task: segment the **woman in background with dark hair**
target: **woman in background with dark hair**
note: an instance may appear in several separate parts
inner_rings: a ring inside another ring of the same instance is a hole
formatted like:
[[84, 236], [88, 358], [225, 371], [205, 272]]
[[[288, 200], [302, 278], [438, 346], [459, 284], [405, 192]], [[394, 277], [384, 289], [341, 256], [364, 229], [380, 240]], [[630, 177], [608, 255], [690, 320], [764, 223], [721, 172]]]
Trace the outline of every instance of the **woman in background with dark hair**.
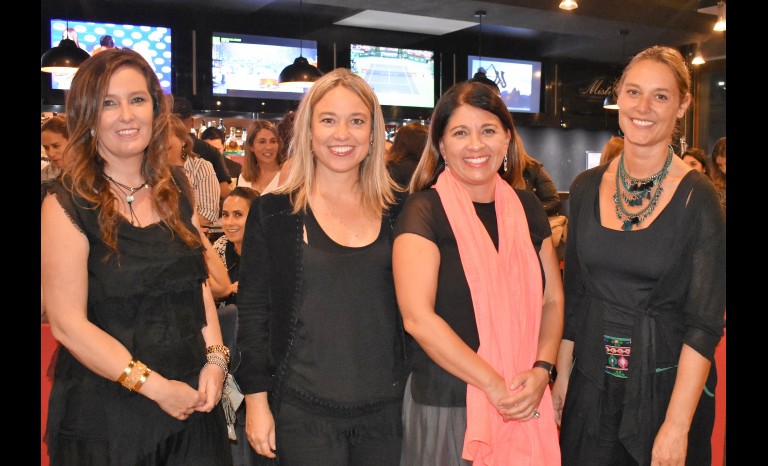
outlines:
[[401, 186], [406, 189], [409, 184], [411, 177], [417, 166], [427, 141], [428, 135], [428, 128], [420, 122], [412, 121], [400, 127], [396, 132], [392, 146], [389, 150], [387, 156], [388, 169], [393, 179]]
[[397, 296], [406, 331], [413, 337], [413, 367], [404, 398], [404, 442], [401, 466], [459, 466], [471, 464], [510, 464], [560, 465], [560, 457], [553, 407], [548, 385], [562, 334], [563, 292], [558, 264], [545, 211], [533, 192], [513, 188], [498, 175], [511, 170], [515, 184], [522, 173], [524, 160], [516, 155], [513, 120], [503, 101], [492, 87], [472, 81], [452, 86], [439, 100], [433, 112], [428, 143], [410, 183], [410, 195], [396, 223], [393, 266]]
[[511, 184], [513, 179], [517, 180], [513, 187], [521, 189], [526, 189], [536, 195], [542, 203], [545, 210], [548, 216], [555, 216], [559, 214], [561, 203], [556, 186], [541, 162], [530, 156], [525, 149], [520, 135], [516, 131], [515, 136], [515, 145], [517, 153], [517, 157], [521, 159], [523, 163], [523, 170], [522, 174], [516, 174], [512, 170], [508, 170], [501, 176]]
[[44, 149], [49, 162], [47, 166], [41, 170], [41, 183], [56, 178], [61, 174], [64, 162], [64, 152], [69, 140], [66, 118], [56, 115], [43, 122], [41, 126], [41, 144]]
[[719, 199], [724, 213], [726, 210], [726, 137], [721, 137], [716, 143], [713, 148], [708, 164], [710, 177], [716, 187]]
[[232, 464], [223, 411], [219, 405], [230, 355], [223, 345], [215, 305], [205, 281], [207, 275], [191, 190], [182, 169], [167, 164], [170, 110], [155, 72], [137, 52], [114, 49], [89, 58], [79, 67], [66, 100], [71, 145], [64, 174], [52, 184], [41, 208], [41, 282], [52, 333], [62, 346], [55, 363], [55, 375], [49, 403], [46, 437], [52, 465], [94, 465], [131, 466], [141, 464], [228, 466]]

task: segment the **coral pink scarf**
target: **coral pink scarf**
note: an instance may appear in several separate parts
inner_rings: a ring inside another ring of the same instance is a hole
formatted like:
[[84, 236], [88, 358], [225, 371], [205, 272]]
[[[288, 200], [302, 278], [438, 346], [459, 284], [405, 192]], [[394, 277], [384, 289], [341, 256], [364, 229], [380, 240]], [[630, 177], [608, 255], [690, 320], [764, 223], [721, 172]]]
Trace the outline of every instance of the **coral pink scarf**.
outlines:
[[[435, 186], [457, 241], [460, 257], [471, 293], [480, 341], [478, 354], [503, 376], [508, 386], [517, 374], [531, 368], [536, 359], [542, 307], [542, 282], [539, 261], [532, 244], [526, 216], [520, 200], [512, 188], [496, 174], [495, 184], [495, 208], [498, 227], [499, 247], [498, 252], [481, 221], [477, 216], [469, 194], [447, 168], [439, 177]], [[480, 388], [467, 384], [467, 425], [462, 456], [477, 465], [505, 466], [510, 465], [561, 465], [560, 451], [550, 389], [546, 388], [538, 410], [542, 416], [526, 422], [513, 421], [505, 422]]]

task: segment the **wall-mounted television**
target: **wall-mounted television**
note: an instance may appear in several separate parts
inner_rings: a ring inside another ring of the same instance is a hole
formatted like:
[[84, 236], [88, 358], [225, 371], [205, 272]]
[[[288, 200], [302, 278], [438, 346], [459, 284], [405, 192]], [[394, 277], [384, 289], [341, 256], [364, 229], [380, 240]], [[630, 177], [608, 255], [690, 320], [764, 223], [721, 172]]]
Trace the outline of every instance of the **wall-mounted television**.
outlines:
[[378, 98], [381, 105], [429, 108], [433, 108], [435, 101], [435, 68], [434, 51], [373, 46], [369, 45], [350, 44], [350, 67], [353, 72], [363, 78], [372, 87]]
[[[51, 19], [50, 23], [51, 33], [51, 47], [55, 47], [62, 39], [68, 35], [83, 49], [91, 55], [100, 45], [101, 36], [111, 35], [116, 47], [132, 49], [140, 53], [154, 69], [165, 93], [172, 94], [172, 36], [170, 28], [158, 26], [148, 26], [127, 24], [92, 22], [55, 19]], [[74, 72], [61, 74], [57, 73], [52, 73], [52, 89], [69, 89]], [[74, 33], [66, 32], [68, 26]]]
[[468, 79], [471, 79], [480, 68], [484, 69], [487, 77], [498, 85], [503, 99], [507, 105], [508, 111], [520, 113], [539, 113], [541, 97], [541, 79], [542, 63], [538, 61], [531, 61], [502, 58], [482, 57], [469, 55], [468, 60]]
[[283, 68], [292, 64], [299, 55], [304, 56], [312, 66], [317, 66], [317, 42], [312, 40], [304, 40], [241, 34], [212, 32], [212, 95], [217, 96], [290, 100], [300, 100], [305, 90], [282, 87], [278, 85], [278, 77]]

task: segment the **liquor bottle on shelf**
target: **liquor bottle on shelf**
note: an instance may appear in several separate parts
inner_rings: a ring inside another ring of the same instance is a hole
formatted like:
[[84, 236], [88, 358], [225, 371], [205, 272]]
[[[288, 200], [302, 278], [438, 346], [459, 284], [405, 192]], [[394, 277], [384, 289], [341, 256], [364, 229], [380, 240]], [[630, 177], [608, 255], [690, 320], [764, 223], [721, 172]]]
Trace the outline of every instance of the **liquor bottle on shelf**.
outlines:
[[203, 119], [201, 119], [201, 121], [199, 129], [197, 135], [198, 138], [202, 138], [203, 133], [207, 127], [206, 128], [205, 120]]
[[241, 150], [241, 146], [236, 136], [236, 132], [235, 127], [231, 127], [230, 130], [229, 136], [225, 142], [225, 151], [230, 152], [238, 152]]
[[244, 128], [241, 133], [240, 142], [241, 150], [244, 151], [247, 144], [247, 129]]

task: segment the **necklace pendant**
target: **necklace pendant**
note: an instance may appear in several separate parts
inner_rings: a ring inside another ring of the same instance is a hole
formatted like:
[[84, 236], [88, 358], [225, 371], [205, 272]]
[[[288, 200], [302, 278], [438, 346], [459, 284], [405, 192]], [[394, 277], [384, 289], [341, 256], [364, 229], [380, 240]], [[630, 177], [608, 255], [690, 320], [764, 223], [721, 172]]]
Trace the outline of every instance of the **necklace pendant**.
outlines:
[[625, 220], [624, 221], [622, 225], [622, 230], [625, 231], [631, 231], [633, 227], [633, 224], [630, 218], [629, 218]]
[[134, 196], [131, 194], [130, 194], [126, 196], [126, 200], [129, 204], [133, 202], [134, 200]]

